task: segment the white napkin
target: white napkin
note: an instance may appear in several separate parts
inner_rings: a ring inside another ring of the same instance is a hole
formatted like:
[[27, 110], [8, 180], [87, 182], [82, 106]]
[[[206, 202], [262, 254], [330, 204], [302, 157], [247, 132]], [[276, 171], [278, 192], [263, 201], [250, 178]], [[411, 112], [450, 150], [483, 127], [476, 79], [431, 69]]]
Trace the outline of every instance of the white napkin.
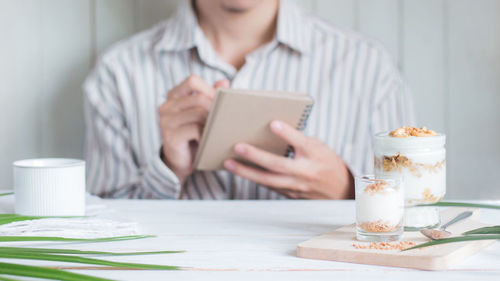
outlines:
[[53, 236], [71, 238], [98, 238], [116, 236], [124, 236], [141, 234], [136, 223], [128, 223], [96, 218], [49, 218], [45, 219], [33, 220], [14, 222], [0, 226], [0, 236]]
[[[134, 222], [130, 222], [125, 219], [118, 216], [114, 210], [105, 205], [101, 198], [87, 194], [86, 199], [86, 213], [87, 217], [77, 218], [51, 218], [13, 222], [8, 224], [0, 225], [0, 236], [53, 236], [71, 238], [97, 238], [119, 236], [138, 235], [143, 233], [138, 224]], [[10, 195], [0, 197], [0, 213], [14, 213], [14, 196]]]

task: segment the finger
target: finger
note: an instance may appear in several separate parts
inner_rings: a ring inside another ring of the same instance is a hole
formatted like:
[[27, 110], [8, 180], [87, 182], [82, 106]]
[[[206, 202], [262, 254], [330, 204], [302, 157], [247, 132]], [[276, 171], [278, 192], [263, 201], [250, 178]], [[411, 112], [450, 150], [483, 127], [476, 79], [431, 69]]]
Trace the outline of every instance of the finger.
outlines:
[[291, 145], [296, 149], [304, 149], [307, 143], [308, 137], [300, 131], [286, 123], [278, 120], [271, 121], [270, 127], [273, 133], [284, 139], [287, 143]]
[[220, 88], [229, 88], [230, 86], [230, 81], [226, 79], [221, 79], [223, 80], [218, 80], [214, 85], [214, 87], [215, 89]]
[[195, 107], [200, 107], [205, 109], [209, 111], [213, 100], [205, 95], [190, 95], [186, 96], [176, 99], [170, 100], [164, 103], [159, 109], [159, 115], [165, 115], [171, 112], [180, 112], [187, 109]]
[[162, 122], [166, 127], [171, 128], [177, 128], [187, 124], [193, 123], [197, 123], [203, 125], [207, 119], [208, 113], [206, 109], [199, 107], [195, 107], [197, 108], [192, 108], [184, 111], [169, 115], [164, 115], [163, 118], [168, 119]]
[[215, 93], [215, 89], [204, 81], [202, 78], [196, 75], [191, 75], [178, 85], [171, 90], [168, 94], [168, 98], [174, 99], [189, 95], [193, 93], [202, 94], [206, 95], [212, 99]]
[[224, 167], [228, 170], [237, 175], [255, 182], [259, 184], [271, 187], [282, 189], [296, 189], [299, 187], [296, 187], [297, 183], [293, 177], [286, 175], [282, 175], [270, 172], [257, 169], [243, 164], [231, 159], [227, 159], [229, 160], [224, 161]]
[[175, 129], [176, 130], [169, 130], [165, 131], [164, 139], [166, 143], [173, 147], [176, 147], [181, 144], [190, 141], [199, 141], [201, 137], [201, 126], [197, 124], [191, 124], [185, 125]]
[[303, 198], [302, 193], [301, 191], [295, 190], [286, 189], [280, 188], [276, 188], [268, 186], [265, 187], [267, 188], [282, 195], [292, 199], [296, 199]]
[[192, 95], [185, 97], [180, 100], [177, 105], [177, 110], [180, 111], [190, 108], [195, 107], [199, 107], [203, 108], [207, 111], [209, 111], [212, 103], [212, 99], [209, 97], [205, 95]]
[[245, 159], [258, 165], [269, 170], [284, 174], [290, 175], [291, 174], [296, 175], [300, 172], [298, 168], [292, 159], [277, 155], [260, 149], [245, 143], [239, 143], [235, 145], [234, 150], [237, 154]]
[[296, 192], [292, 190], [277, 188], [269, 187], [267, 186], [265, 187], [275, 192], [287, 197], [291, 199], [296, 199], [300, 198], [300, 197], [297, 192]]
[[287, 191], [282, 194], [292, 199], [298, 199], [302, 198], [301, 193], [296, 191]]

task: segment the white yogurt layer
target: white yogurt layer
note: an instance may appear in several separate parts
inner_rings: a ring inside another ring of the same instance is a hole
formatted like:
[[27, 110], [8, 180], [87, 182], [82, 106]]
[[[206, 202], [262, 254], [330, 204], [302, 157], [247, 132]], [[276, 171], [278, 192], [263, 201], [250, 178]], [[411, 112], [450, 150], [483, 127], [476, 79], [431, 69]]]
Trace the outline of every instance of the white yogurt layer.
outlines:
[[381, 221], [390, 225], [396, 225], [402, 222], [404, 210], [404, 194], [401, 188], [396, 189], [388, 188], [383, 191], [374, 193], [362, 192], [356, 193], [356, 218], [358, 223], [373, 222]]
[[[445, 151], [444, 147], [445, 139], [445, 135], [440, 135], [429, 137], [418, 137], [396, 138], [390, 136], [386, 134], [378, 134], [375, 139], [375, 154], [376, 160], [375, 171], [376, 177], [387, 177], [402, 178], [404, 184], [406, 204], [409, 206], [421, 203], [437, 202], [446, 194], [446, 172]], [[398, 167], [384, 167], [384, 157], [394, 157], [398, 155], [403, 158], [406, 163], [395, 165]]]

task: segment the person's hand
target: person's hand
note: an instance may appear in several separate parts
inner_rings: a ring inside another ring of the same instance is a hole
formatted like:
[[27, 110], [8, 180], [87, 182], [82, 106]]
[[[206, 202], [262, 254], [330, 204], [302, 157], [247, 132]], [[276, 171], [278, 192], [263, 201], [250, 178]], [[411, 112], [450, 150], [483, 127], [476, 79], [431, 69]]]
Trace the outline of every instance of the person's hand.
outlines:
[[186, 79], [167, 93], [167, 101], [159, 107], [160, 125], [162, 136], [162, 159], [167, 166], [175, 173], [182, 185], [187, 177], [193, 172], [193, 164], [194, 158], [204, 125], [206, 121], [215, 92], [217, 87], [229, 87], [229, 80], [219, 80], [213, 87], [208, 84], [200, 77], [195, 75], [191, 75]]
[[353, 177], [341, 158], [326, 145], [317, 139], [305, 135], [291, 126], [281, 121], [274, 121], [270, 124], [272, 132], [294, 147], [294, 158], [288, 158], [270, 153], [245, 143], [239, 143], [235, 145], [234, 150], [241, 157], [266, 169], [264, 170], [248, 166], [232, 159], [225, 160], [224, 165], [226, 169], [240, 176], [272, 189], [291, 198], [324, 199], [344, 199], [353, 197]]

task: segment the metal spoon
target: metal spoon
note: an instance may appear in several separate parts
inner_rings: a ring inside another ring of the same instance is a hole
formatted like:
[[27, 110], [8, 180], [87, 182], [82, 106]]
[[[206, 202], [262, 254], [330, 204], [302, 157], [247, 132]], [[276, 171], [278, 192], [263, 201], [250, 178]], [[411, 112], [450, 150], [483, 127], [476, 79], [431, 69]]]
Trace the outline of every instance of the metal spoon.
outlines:
[[446, 230], [447, 227], [457, 222], [467, 218], [471, 216], [473, 212], [469, 211], [466, 211], [461, 213], [447, 223], [443, 225], [438, 229], [425, 228], [419, 231], [423, 234], [423, 235], [433, 240], [436, 240], [445, 238], [450, 237], [452, 233]]

